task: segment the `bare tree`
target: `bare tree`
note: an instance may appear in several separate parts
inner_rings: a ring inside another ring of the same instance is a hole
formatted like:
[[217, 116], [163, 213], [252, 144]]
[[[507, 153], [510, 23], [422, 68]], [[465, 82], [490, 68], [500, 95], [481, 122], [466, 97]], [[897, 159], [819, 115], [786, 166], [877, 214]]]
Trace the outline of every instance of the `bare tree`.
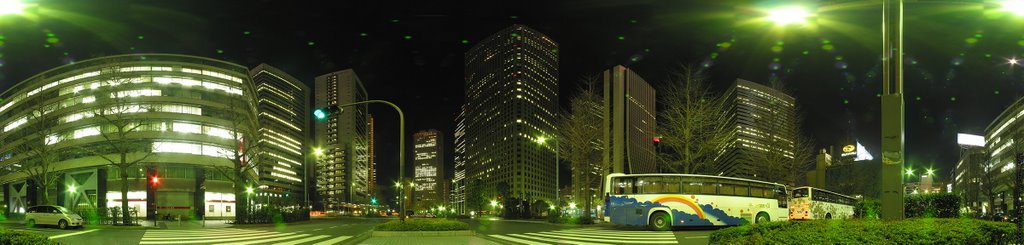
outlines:
[[224, 166], [218, 165], [213, 168], [232, 183], [236, 201], [236, 223], [248, 223], [250, 193], [248, 193], [248, 188], [252, 188], [258, 181], [255, 177], [261, 166], [263, 154], [264, 140], [255, 109], [256, 107], [239, 95], [230, 97], [223, 108], [223, 114], [230, 122], [228, 130], [231, 138], [229, 148], [219, 154], [231, 161], [231, 166]]
[[52, 112], [58, 108], [59, 104], [55, 103], [47, 104], [41, 96], [27, 103], [32, 106], [26, 118], [26, 131], [30, 132], [23, 138], [23, 142], [16, 148], [21, 160], [17, 171], [25, 175], [27, 179], [34, 182], [41, 196], [41, 205], [49, 204], [49, 190], [59, 182], [59, 175], [56, 170], [59, 155], [55, 145], [58, 140], [53, 128], [57, 125], [57, 119]]
[[[127, 224], [132, 223], [127, 194], [129, 190], [129, 172], [153, 154], [153, 144], [151, 140], [144, 138], [140, 133], [153, 123], [144, 119], [137, 114], [157, 110], [154, 106], [134, 101], [129, 94], [115, 92], [108, 95], [97, 92], [94, 103], [96, 107], [82, 113], [81, 118], [94, 118], [97, 122], [95, 127], [82, 129], [84, 134], [99, 134], [103, 140], [94, 145], [79, 146], [78, 148], [101, 158], [110, 166], [115, 167], [119, 170], [120, 179], [122, 223]], [[113, 87], [124, 84], [135, 82], [132, 78], [125, 76], [120, 67], [109, 67], [102, 70], [103, 85]]]
[[726, 102], [725, 98], [711, 92], [705, 75], [697, 68], [689, 66], [683, 66], [680, 71], [673, 74], [667, 86], [660, 90], [663, 107], [659, 115], [657, 132], [662, 136], [660, 145], [667, 149], [658, 155], [666, 171], [678, 173], [699, 173], [706, 172], [707, 165], [715, 160], [722, 152], [732, 138], [733, 130], [726, 124], [728, 118]]
[[559, 142], [561, 157], [567, 159], [571, 167], [574, 195], [578, 202], [584, 205], [583, 217], [590, 217], [590, 211], [593, 206], [595, 189], [601, 186], [601, 175], [607, 169], [602, 160], [603, 138], [600, 123], [603, 104], [603, 99], [595, 88], [596, 78], [584, 78], [584, 85], [570, 101], [570, 111], [562, 114], [558, 124], [559, 139], [564, 139]]

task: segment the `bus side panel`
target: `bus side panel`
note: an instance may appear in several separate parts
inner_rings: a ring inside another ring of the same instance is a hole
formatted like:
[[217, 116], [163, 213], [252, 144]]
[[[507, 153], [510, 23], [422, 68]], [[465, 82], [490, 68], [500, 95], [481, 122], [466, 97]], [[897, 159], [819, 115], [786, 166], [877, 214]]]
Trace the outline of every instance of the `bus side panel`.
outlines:
[[610, 196], [608, 199], [606, 212], [610, 218], [611, 223], [623, 225], [647, 225], [649, 207], [650, 205], [645, 206], [637, 202], [637, 199], [619, 196]]

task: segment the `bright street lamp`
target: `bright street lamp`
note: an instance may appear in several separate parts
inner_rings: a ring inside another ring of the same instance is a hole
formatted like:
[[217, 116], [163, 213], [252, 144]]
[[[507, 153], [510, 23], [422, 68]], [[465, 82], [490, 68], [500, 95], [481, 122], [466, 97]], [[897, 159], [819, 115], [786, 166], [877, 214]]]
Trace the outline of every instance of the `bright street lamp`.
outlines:
[[492, 200], [490, 203], [491, 206], [496, 206], [498, 205], [497, 201]]
[[930, 168], [926, 170], [926, 175], [929, 176], [933, 176], [934, 174], [934, 169], [930, 169]]
[[74, 185], [70, 185], [68, 188], [68, 192], [73, 193], [77, 192], [76, 191], [76, 187]]
[[575, 209], [576, 207], [576, 203], [573, 202], [569, 204], [570, 209]]
[[1005, 0], [1000, 4], [1001, 6], [1003, 11], [1011, 13], [1018, 16], [1024, 16], [1024, 0]]
[[314, 148], [314, 155], [318, 156], [322, 156], [324, 152], [325, 151], [321, 148]]
[[254, 188], [251, 187], [247, 187], [246, 189], [246, 193], [250, 194], [254, 193]]
[[21, 14], [29, 5], [21, 2], [21, 0], [0, 0], [0, 16], [4, 15], [13, 14]]
[[1008, 61], [1009, 64], [1013, 65], [1017, 65], [1020, 61], [1015, 58], [1010, 58]]
[[908, 168], [907, 168], [905, 172], [905, 174], [909, 176], [913, 176], [914, 175], [913, 170], [914, 169]]
[[777, 9], [769, 10], [766, 19], [773, 22], [777, 25], [783, 26], [791, 24], [806, 24], [809, 17], [814, 15], [804, 7], [794, 6], [789, 7], [779, 8]]

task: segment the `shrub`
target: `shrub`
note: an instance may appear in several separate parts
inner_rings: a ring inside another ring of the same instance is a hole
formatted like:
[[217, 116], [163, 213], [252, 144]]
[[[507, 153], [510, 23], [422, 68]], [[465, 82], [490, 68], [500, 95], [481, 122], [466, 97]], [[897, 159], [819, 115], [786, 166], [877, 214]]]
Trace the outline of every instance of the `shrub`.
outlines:
[[1011, 240], [1015, 229], [1014, 224], [968, 219], [948, 219], [920, 218], [897, 221], [865, 220], [824, 220], [801, 222], [773, 222], [764, 224], [748, 225], [723, 229], [713, 232], [710, 237], [711, 244], [864, 244], [881, 243], [904, 244], [928, 244], [937, 243], [960, 244], [1005, 244]]
[[463, 222], [452, 220], [432, 218], [419, 218], [415, 219], [407, 219], [404, 223], [399, 220], [390, 221], [379, 225], [374, 230], [383, 231], [443, 231], [468, 230], [469, 228], [468, 224]]
[[854, 217], [859, 218], [872, 219], [876, 219], [879, 217], [880, 209], [880, 202], [876, 199], [865, 198], [857, 203], [855, 207], [854, 213]]
[[21, 231], [7, 230], [0, 230], [0, 244], [18, 244], [37, 245], [41, 245], [60, 244], [58, 243], [47, 239], [47, 237], [26, 232]]
[[960, 198], [956, 194], [950, 193], [929, 193], [931, 194], [908, 195], [905, 199], [905, 214], [907, 218], [916, 217], [954, 218], [959, 217]]

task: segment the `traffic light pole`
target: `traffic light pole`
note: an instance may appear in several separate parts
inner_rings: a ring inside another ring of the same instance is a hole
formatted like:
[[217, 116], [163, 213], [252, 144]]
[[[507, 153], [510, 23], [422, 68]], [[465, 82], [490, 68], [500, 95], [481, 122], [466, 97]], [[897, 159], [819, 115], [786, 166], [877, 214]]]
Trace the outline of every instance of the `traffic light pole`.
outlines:
[[902, 175], [904, 166], [904, 122], [903, 75], [902, 71], [903, 65], [902, 52], [903, 0], [883, 0], [883, 91], [881, 97], [882, 108], [881, 113], [882, 158], [881, 181], [882, 188], [881, 199], [881, 218], [889, 220], [899, 220], [904, 218], [904, 198], [905, 194]]
[[[404, 118], [404, 115], [401, 109], [393, 103], [382, 100], [368, 100], [364, 101], [351, 103], [335, 106], [339, 111], [343, 111], [343, 107], [372, 103], [381, 103], [389, 105], [397, 111], [399, 118], [399, 129], [398, 133], [400, 138], [399, 143], [399, 180], [404, 180], [405, 152]], [[399, 207], [400, 219], [403, 223], [405, 220], [405, 206], [403, 202], [400, 202]]]

